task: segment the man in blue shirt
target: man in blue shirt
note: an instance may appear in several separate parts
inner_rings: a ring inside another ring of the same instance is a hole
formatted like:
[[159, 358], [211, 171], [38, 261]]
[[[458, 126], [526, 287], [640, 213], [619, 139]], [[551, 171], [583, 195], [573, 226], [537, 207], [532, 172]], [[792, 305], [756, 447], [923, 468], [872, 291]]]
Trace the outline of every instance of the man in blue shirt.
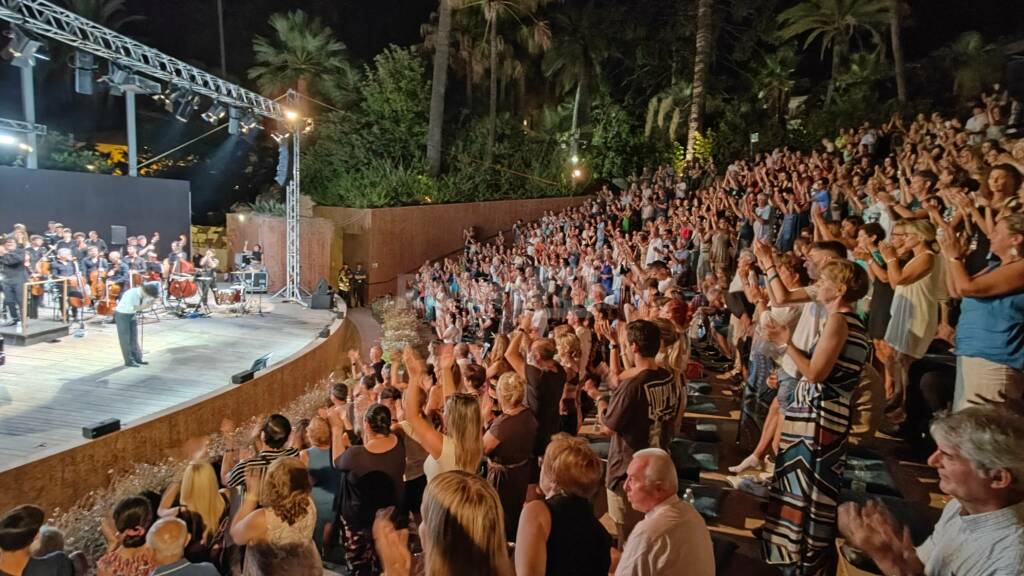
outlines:
[[178, 576], [219, 576], [218, 570], [211, 564], [207, 562], [199, 563], [191, 563], [184, 556], [184, 551], [191, 537], [184, 521], [178, 518], [171, 517], [158, 520], [150, 529], [146, 537], [146, 544], [153, 551], [155, 568], [149, 576], [159, 576], [172, 573]]
[[159, 294], [160, 288], [158, 282], [149, 282], [125, 291], [115, 309], [114, 320], [117, 328], [118, 338], [124, 362], [126, 367], [138, 367], [149, 362], [142, 360], [142, 352], [139, 341], [137, 313], [151, 306]]

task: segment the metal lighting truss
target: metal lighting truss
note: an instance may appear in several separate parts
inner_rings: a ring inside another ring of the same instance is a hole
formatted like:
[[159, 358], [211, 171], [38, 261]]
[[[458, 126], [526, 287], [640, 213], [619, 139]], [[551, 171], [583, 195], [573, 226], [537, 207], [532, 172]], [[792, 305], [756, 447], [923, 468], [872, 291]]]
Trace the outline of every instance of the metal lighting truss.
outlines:
[[265, 117], [281, 120], [285, 118], [282, 108], [278, 103], [173, 58], [44, 0], [0, 0], [0, 18], [39, 35], [46, 36], [107, 59], [116, 64], [175, 85], [189, 88], [194, 92], [228, 104], [250, 109]]
[[[251, 110], [264, 117], [284, 122], [288, 119], [279, 103], [224, 80], [162, 53], [44, 0], [0, 0], [0, 18], [39, 35], [49, 37], [82, 50], [93, 53], [135, 73], [149, 76], [212, 98], [216, 102]], [[300, 128], [293, 126], [293, 144], [292, 181], [287, 189], [286, 201], [287, 257], [286, 287], [278, 294], [286, 298], [301, 303], [298, 199], [300, 194], [299, 181], [299, 152]], [[289, 101], [296, 99], [289, 93]]]
[[47, 127], [44, 125], [31, 123], [3, 118], [0, 118], [0, 131], [6, 131], [22, 133], [33, 133], [39, 135], [45, 135], [47, 132]]
[[[292, 174], [291, 181], [286, 188], [286, 282], [284, 287], [273, 296], [289, 301], [293, 301], [303, 305], [303, 290], [301, 286], [300, 229], [299, 206], [300, 184], [300, 142], [302, 130], [297, 120], [292, 123], [292, 157], [291, 168]], [[295, 105], [299, 94], [289, 90], [287, 97], [288, 103]]]

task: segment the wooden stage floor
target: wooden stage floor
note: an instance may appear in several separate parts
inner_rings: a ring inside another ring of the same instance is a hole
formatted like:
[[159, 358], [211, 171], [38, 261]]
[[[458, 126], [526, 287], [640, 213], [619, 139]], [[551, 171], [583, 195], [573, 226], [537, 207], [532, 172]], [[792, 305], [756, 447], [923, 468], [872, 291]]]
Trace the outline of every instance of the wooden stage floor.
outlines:
[[64, 336], [60, 341], [24, 347], [6, 346], [7, 364], [0, 368], [0, 470], [11, 468], [30, 458], [61, 449], [82, 438], [81, 427], [109, 418], [121, 419], [121, 426], [229, 385], [231, 375], [248, 368], [261, 355], [272, 352], [271, 365], [281, 361], [317, 338], [317, 333], [335, 317], [332, 311], [306, 309], [294, 304], [263, 299], [263, 315], [236, 316], [218, 313], [206, 318], [180, 319], [164, 312], [159, 322], [149, 321], [142, 327], [145, 359], [150, 364], [137, 369], [123, 366], [115, 326], [96, 319], [86, 322], [85, 337]]

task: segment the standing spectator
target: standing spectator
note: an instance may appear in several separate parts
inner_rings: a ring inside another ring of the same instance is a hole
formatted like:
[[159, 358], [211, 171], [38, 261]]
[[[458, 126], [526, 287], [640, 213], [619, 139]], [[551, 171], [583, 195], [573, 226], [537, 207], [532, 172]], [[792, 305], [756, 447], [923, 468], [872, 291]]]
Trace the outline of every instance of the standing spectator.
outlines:
[[74, 572], [71, 560], [61, 551], [55, 551], [41, 557], [33, 557], [31, 547], [45, 520], [45, 515], [42, 509], [31, 505], [23, 505], [12, 509], [0, 516], [0, 570], [1, 575], [73, 576]]
[[703, 519], [693, 506], [677, 497], [678, 479], [675, 465], [667, 452], [657, 448], [649, 448], [635, 452], [628, 468], [628, 474], [624, 489], [632, 506], [644, 514], [644, 519], [637, 524], [626, 544], [614, 576], [667, 576], [684, 572], [696, 576], [715, 576], [715, 563], [711, 537]]
[[378, 511], [392, 506], [394, 519], [403, 528], [405, 519], [404, 494], [405, 447], [400, 437], [391, 431], [391, 413], [383, 404], [373, 404], [364, 415], [363, 436], [363, 445], [350, 447], [333, 463], [342, 476], [336, 505], [344, 528], [345, 554], [353, 576], [366, 576], [380, 573], [380, 562], [373, 547], [372, 536], [372, 523]]
[[221, 425], [221, 430], [226, 439], [227, 445], [221, 465], [221, 479], [227, 487], [239, 488], [244, 485], [247, 472], [253, 468], [264, 470], [279, 458], [299, 456], [298, 449], [286, 446], [291, 434], [291, 425], [287, 418], [279, 414], [273, 414], [265, 420], [254, 440], [258, 453], [253, 457], [236, 463], [240, 449], [234, 444], [233, 432], [236, 427], [232, 421], [225, 419]]
[[545, 499], [531, 501], [524, 507], [516, 538], [515, 559], [517, 573], [521, 575], [545, 574], [552, 575], [574, 574], [582, 576], [605, 576], [609, 572], [611, 540], [606, 530], [595, 517], [591, 499], [600, 486], [603, 464], [585, 440], [559, 433], [550, 442], [544, 455], [539, 487]]
[[284, 457], [276, 460], [268, 467], [251, 467], [246, 471], [245, 480], [246, 491], [240, 507], [233, 517], [230, 534], [236, 544], [247, 547], [243, 576], [256, 575], [256, 562], [252, 559], [253, 548], [247, 546], [254, 543], [264, 543], [274, 546], [297, 544], [306, 548], [319, 557], [313, 544], [313, 534], [316, 522], [315, 506], [310, 496], [311, 486], [308, 471], [298, 458]]
[[533, 473], [532, 467], [535, 463], [532, 458], [538, 424], [531, 411], [523, 404], [526, 382], [515, 372], [508, 372], [499, 378], [497, 388], [497, 400], [502, 412], [491, 424], [483, 438], [483, 446], [487, 459], [487, 479], [499, 494], [505, 517], [506, 534], [516, 534], [522, 508]]
[[[505, 358], [513, 368], [527, 383], [525, 398], [527, 407], [532, 411], [538, 423], [538, 428], [534, 448], [534, 456], [541, 457], [551, 436], [559, 431], [561, 423], [559, 413], [560, 401], [563, 395], [566, 378], [565, 370], [554, 360], [556, 349], [554, 341], [546, 338], [531, 340], [530, 332], [531, 328], [529, 315], [524, 315], [520, 321], [519, 329], [514, 335], [506, 352]], [[523, 347], [529, 351], [529, 362], [521, 356]]]
[[191, 537], [184, 521], [177, 518], [161, 518], [151, 527], [146, 537], [147, 546], [153, 551], [154, 563], [155, 567], [149, 576], [161, 576], [173, 574], [180, 576], [218, 576], [219, 572], [212, 564], [206, 562], [200, 563], [191, 563], [185, 556], [185, 549]]
[[308, 468], [312, 485], [312, 496], [316, 509], [317, 519], [314, 534], [314, 542], [323, 557], [325, 545], [330, 541], [328, 535], [333, 532], [333, 509], [340, 482], [339, 470], [332, 465], [332, 441], [330, 425], [327, 420], [319, 416], [315, 416], [310, 421], [306, 431], [311, 447], [301, 452], [299, 458]]
[[871, 345], [861, 321], [853, 312], [852, 305], [867, 293], [868, 279], [863, 268], [847, 260], [834, 259], [823, 265], [817, 285], [816, 298], [827, 311], [827, 320], [820, 337], [810, 353], [804, 352], [791, 341], [790, 328], [778, 325], [765, 331], [777, 345], [786, 345], [786, 355], [795, 362], [802, 376], [795, 390], [793, 402], [784, 414], [780, 451], [777, 458], [763, 534], [762, 553], [768, 563], [781, 565], [800, 574], [819, 574], [828, 566], [834, 549], [835, 517], [846, 454], [845, 445], [850, 427], [851, 397], [859, 382], [862, 369], [870, 358]]
[[227, 527], [227, 521], [229, 517], [229, 504], [227, 495], [220, 489], [216, 473], [211, 465], [204, 461], [192, 461], [185, 467], [180, 481], [172, 482], [165, 491], [156, 514], [160, 517], [171, 517], [180, 516], [182, 512], [188, 510], [202, 518], [203, 529], [201, 538], [190, 543], [190, 548], [200, 548], [210, 551], [215, 544], [223, 544], [221, 540]]
[[939, 244], [948, 262], [947, 282], [951, 295], [962, 298], [961, 313], [956, 335], [957, 373], [954, 403], [954, 410], [965, 408], [969, 402], [1004, 397], [1009, 400], [1024, 400], [1024, 259], [1024, 215], [1013, 212], [997, 222], [990, 237], [992, 253], [999, 258], [999, 264], [993, 264], [976, 276], [968, 275], [963, 258], [965, 251], [952, 229], [946, 228]]
[[[616, 525], [620, 546], [625, 544], [630, 533], [640, 519], [640, 511], [631, 507], [627, 499], [624, 486], [630, 462], [635, 452], [650, 447], [667, 449], [676, 431], [674, 427], [681, 404], [681, 392], [674, 373], [658, 366], [656, 358], [660, 348], [660, 331], [654, 323], [646, 320], [635, 320], [626, 326], [627, 357], [631, 359], [632, 367], [618, 374], [619, 385], [613, 392], [603, 423], [612, 433], [609, 452], [606, 479], [609, 513]], [[612, 339], [613, 355], [618, 354], [618, 343]], [[608, 332], [614, 338], [614, 332]]]
[[[440, 474], [431, 481], [424, 495], [420, 533], [423, 546], [423, 576], [449, 576], [459, 574], [479, 576], [514, 576], [513, 564], [509, 559], [500, 503], [497, 495], [484, 479], [467, 472], [457, 470]], [[387, 576], [411, 576], [412, 564], [407, 542], [408, 531], [399, 530], [386, 518], [379, 518], [374, 524], [374, 542], [380, 555]]]

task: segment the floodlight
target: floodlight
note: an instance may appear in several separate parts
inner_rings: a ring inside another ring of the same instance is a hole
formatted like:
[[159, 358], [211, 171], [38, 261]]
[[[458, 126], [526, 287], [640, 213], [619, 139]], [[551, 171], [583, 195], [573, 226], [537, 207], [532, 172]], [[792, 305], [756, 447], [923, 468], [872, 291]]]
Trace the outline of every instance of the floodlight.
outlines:
[[43, 45], [40, 41], [35, 40], [28, 37], [17, 27], [12, 27], [3, 34], [11, 39], [2, 53], [3, 57], [10, 60], [12, 65], [19, 67], [27, 67], [34, 66], [37, 59], [47, 60], [50, 58], [39, 52]]
[[227, 110], [223, 104], [215, 101], [208, 110], [201, 115], [204, 120], [212, 124], [216, 125], [220, 120], [224, 118], [227, 113]]
[[175, 118], [182, 122], [187, 122], [195, 111], [199, 102], [199, 96], [190, 94], [182, 99], [175, 114]]

